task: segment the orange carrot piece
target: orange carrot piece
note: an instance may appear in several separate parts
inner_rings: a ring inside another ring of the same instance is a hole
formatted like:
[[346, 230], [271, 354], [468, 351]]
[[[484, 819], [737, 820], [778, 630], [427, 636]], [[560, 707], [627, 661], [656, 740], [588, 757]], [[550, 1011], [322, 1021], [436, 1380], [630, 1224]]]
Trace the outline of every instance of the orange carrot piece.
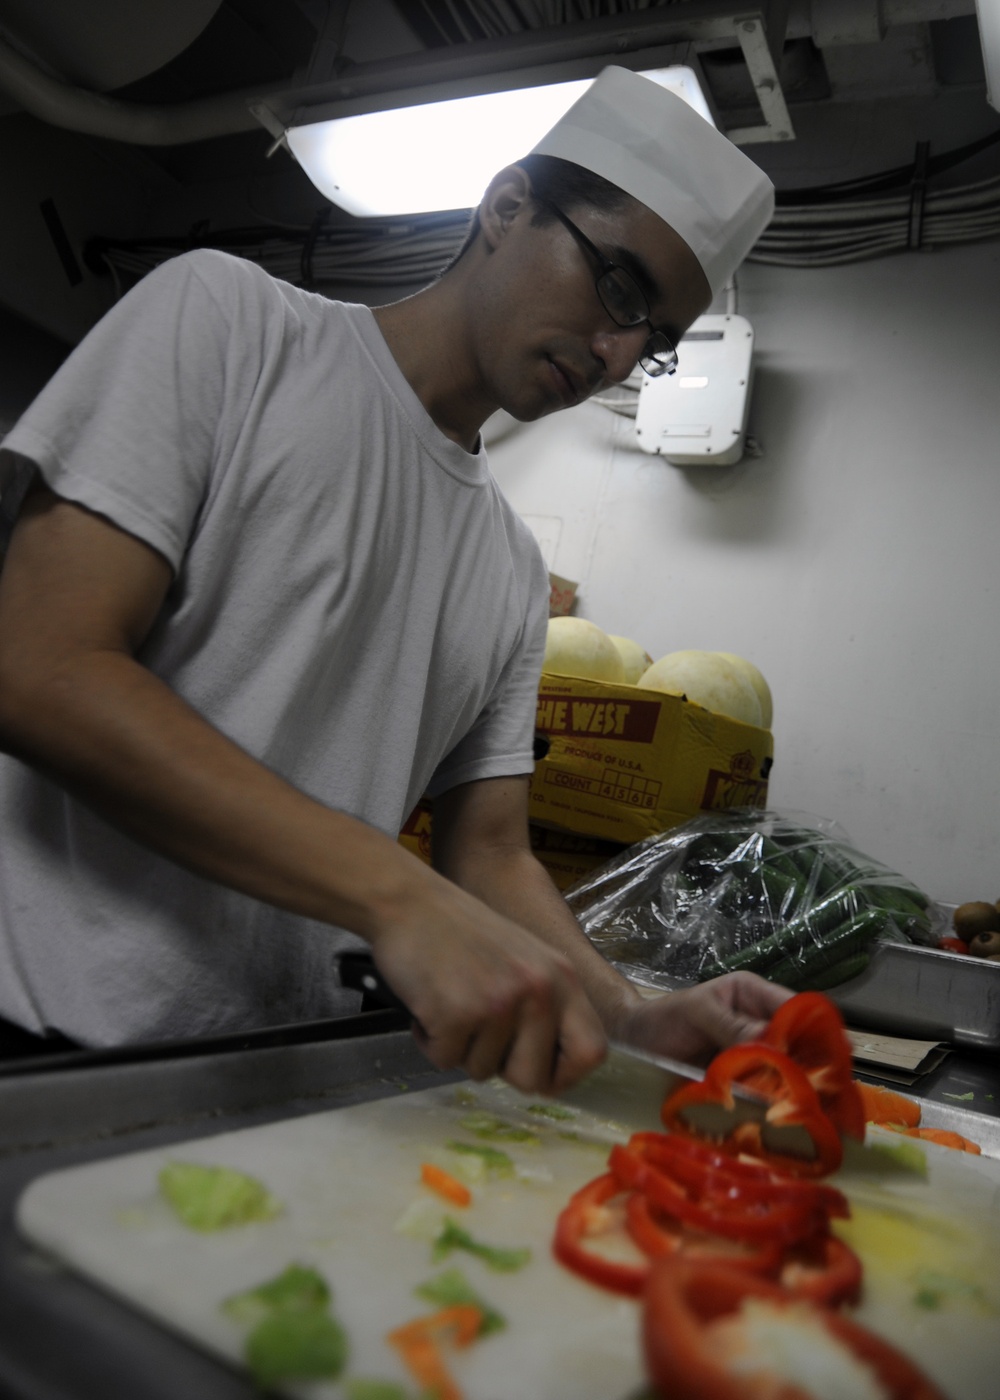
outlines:
[[461, 1392], [449, 1371], [441, 1351], [441, 1344], [446, 1341], [460, 1349], [474, 1341], [482, 1326], [483, 1315], [480, 1309], [470, 1304], [457, 1304], [444, 1308], [433, 1314], [416, 1319], [387, 1334], [387, 1341], [399, 1351], [402, 1361], [424, 1391], [433, 1393], [436, 1400], [463, 1400]]
[[881, 1086], [868, 1084], [861, 1081], [856, 1081], [861, 1094], [866, 1122], [889, 1126], [899, 1124], [908, 1127], [915, 1127], [920, 1123], [921, 1111], [919, 1103], [912, 1099]]
[[422, 1163], [421, 1168], [421, 1179], [423, 1184], [457, 1206], [468, 1206], [472, 1199], [471, 1191], [460, 1181], [443, 1169], [431, 1163]]
[[928, 1127], [900, 1127], [892, 1124], [886, 1126], [906, 1135], [933, 1142], [943, 1146], [967, 1152], [976, 1155], [981, 1155], [981, 1147], [973, 1141], [951, 1130]]

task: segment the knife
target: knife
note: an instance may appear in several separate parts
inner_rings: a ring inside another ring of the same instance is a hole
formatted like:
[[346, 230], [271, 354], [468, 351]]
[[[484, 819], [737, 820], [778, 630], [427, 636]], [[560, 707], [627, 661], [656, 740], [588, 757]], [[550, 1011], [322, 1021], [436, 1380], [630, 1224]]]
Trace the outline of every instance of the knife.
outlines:
[[[762, 1141], [769, 1150], [808, 1159], [815, 1157], [815, 1149], [811, 1138], [804, 1128], [794, 1125], [775, 1126], [765, 1118], [770, 1103], [763, 1095], [742, 1086], [732, 1086], [732, 1107], [710, 1102], [691, 1104], [680, 1114], [685, 1122], [699, 1133], [715, 1138], [723, 1138], [741, 1123], [750, 1122], [760, 1124]], [[628, 1064], [647, 1066], [641, 1091], [648, 1101], [658, 1105], [683, 1082], [701, 1082], [705, 1076], [704, 1068], [614, 1039], [610, 1043], [606, 1074], [622, 1074]], [[405, 1005], [385, 980], [368, 952], [361, 951], [342, 952], [337, 959], [341, 985], [357, 990], [373, 1005], [407, 1011]]]

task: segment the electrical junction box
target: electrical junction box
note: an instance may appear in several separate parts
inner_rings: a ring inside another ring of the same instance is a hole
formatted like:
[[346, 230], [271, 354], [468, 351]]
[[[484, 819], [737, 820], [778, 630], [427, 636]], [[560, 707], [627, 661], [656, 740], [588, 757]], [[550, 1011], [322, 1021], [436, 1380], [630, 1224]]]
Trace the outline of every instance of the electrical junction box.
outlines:
[[744, 317], [733, 314], [706, 314], [696, 320], [678, 345], [678, 366], [674, 374], [642, 378], [635, 421], [637, 441], [643, 451], [660, 455], [677, 465], [728, 465], [739, 461], [743, 455], [750, 395], [754, 338], [752, 327]]

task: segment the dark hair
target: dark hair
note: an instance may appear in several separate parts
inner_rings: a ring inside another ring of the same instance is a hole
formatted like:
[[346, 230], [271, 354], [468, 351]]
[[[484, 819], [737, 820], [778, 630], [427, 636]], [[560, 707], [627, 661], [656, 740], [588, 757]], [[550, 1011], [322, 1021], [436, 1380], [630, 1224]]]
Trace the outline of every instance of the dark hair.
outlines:
[[[567, 210], [584, 205], [609, 213], [619, 212], [632, 199], [627, 193], [603, 177], [570, 161], [542, 154], [530, 154], [514, 163], [527, 172], [535, 196]], [[478, 208], [473, 213], [463, 241], [441, 271], [440, 276], [454, 266], [474, 242], [479, 230]], [[554, 221], [555, 217], [542, 203], [531, 219], [533, 225], [543, 225]]]

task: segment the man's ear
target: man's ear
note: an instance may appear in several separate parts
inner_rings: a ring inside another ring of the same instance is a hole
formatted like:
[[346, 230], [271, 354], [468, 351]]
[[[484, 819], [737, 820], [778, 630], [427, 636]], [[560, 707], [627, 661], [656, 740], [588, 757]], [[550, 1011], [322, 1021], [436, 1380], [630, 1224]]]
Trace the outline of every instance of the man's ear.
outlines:
[[531, 183], [527, 172], [519, 165], [511, 165], [498, 172], [490, 181], [479, 207], [479, 223], [488, 248], [495, 248], [506, 233], [514, 219], [528, 210], [531, 202]]

